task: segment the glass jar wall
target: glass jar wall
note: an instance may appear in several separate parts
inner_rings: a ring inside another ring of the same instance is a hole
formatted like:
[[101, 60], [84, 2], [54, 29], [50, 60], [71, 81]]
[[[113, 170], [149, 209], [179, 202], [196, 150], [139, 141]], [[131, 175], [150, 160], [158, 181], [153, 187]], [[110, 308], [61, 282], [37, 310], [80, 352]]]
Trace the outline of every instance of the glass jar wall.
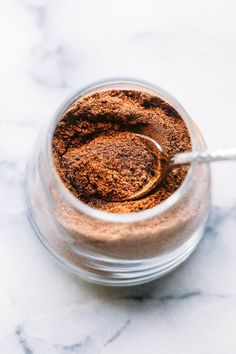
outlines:
[[101, 90], [114, 89], [128, 89], [141, 90], [158, 96], [175, 108], [185, 122], [191, 138], [192, 150], [199, 151], [205, 149], [206, 145], [202, 136], [196, 125], [177, 101], [170, 95], [162, 89], [153, 85], [133, 80], [112, 80], [96, 83], [80, 91], [62, 106], [46, 127], [42, 130], [27, 167], [25, 183], [25, 190], [29, 219], [38, 237], [57, 261], [82, 278], [95, 283], [110, 285], [134, 285], [146, 282], [161, 277], [175, 268], [187, 258], [195, 248], [203, 235], [205, 226], [210, 212], [211, 197], [210, 192], [211, 178], [209, 165], [204, 164], [192, 164], [183, 183], [172, 195], [159, 205], [146, 210], [134, 213], [120, 214], [107, 212], [90, 207], [72, 195], [62, 182], [54, 165], [52, 153], [52, 138], [58, 121], [65, 110], [78, 98]]

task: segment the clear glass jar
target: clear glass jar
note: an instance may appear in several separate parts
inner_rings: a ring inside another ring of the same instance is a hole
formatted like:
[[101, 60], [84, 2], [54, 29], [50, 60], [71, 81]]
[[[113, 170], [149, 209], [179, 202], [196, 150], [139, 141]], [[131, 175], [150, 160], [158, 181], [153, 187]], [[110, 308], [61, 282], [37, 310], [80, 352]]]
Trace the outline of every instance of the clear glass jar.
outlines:
[[60, 108], [46, 127], [42, 130], [26, 170], [25, 191], [29, 219], [39, 239], [58, 262], [82, 278], [95, 283], [120, 286], [141, 284], [163, 276], [181, 264], [193, 251], [203, 235], [205, 226], [209, 217], [211, 197], [210, 189], [211, 181], [210, 167], [206, 164], [191, 164], [186, 177], [179, 189], [161, 204], [149, 209], [135, 213], [121, 214], [111, 213], [92, 208], [82, 202], [72, 195], [62, 182], [54, 165], [52, 154], [52, 138], [56, 125], [62, 114], [72, 103], [80, 97], [100, 90], [113, 89], [137, 89], [157, 95], [175, 108], [187, 125], [191, 138], [193, 150], [198, 151], [206, 147], [203, 137], [196, 125], [183, 108], [172, 96], [160, 88], [148, 83], [132, 80], [110, 80], [97, 83], [87, 87], [77, 93]]

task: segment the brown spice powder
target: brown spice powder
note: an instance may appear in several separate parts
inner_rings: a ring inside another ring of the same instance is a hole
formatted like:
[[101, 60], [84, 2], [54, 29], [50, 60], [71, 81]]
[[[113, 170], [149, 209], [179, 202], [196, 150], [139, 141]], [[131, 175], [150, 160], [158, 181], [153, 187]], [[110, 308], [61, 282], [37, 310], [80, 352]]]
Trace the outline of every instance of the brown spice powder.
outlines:
[[186, 168], [180, 168], [172, 172], [152, 193], [136, 201], [111, 201], [115, 199], [122, 200], [141, 189], [154, 174], [159, 173], [163, 162], [151, 145], [133, 134], [134, 132], [150, 136], [160, 144], [167, 155], [171, 156], [191, 149], [190, 137], [186, 125], [176, 110], [158, 97], [145, 92], [134, 90], [120, 90], [116, 89], [97, 92], [81, 98], [74, 102], [65, 112], [56, 127], [53, 139], [53, 152], [55, 164], [58, 172], [65, 185], [75, 196], [91, 206], [107, 211], [118, 213], [136, 212], [158, 205], [176, 191], [183, 181], [186, 174]]

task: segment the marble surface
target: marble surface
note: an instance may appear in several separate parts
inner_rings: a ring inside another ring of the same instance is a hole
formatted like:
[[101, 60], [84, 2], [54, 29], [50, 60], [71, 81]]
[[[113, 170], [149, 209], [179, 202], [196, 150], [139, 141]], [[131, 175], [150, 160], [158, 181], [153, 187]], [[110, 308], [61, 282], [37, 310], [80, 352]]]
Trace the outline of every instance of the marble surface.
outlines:
[[126, 76], [148, 80], [162, 86], [174, 95], [197, 121], [210, 147], [229, 147], [235, 145], [236, 42], [235, 1], [191, 0], [145, 0], [96, 1], [60, 0], [0, 0], [0, 41], [1, 45], [0, 66], [0, 244], [0, 354], [131, 353], [180, 353], [227, 354], [236, 352], [235, 330], [236, 324], [236, 163], [221, 163], [213, 167], [213, 212], [205, 236], [198, 249], [187, 262], [166, 278], [143, 286], [123, 289], [111, 289], [88, 284], [75, 278], [62, 269], [49, 257], [36, 238], [27, 221], [22, 189], [25, 164], [40, 127], [52, 114], [61, 102], [84, 84], [107, 77]]

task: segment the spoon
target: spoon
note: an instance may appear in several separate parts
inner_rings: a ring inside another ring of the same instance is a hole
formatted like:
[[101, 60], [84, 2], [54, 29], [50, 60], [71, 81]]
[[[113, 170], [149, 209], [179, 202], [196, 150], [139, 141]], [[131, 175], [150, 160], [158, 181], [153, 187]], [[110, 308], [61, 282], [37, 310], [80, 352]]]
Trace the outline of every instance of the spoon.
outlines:
[[164, 162], [162, 170], [151, 178], [147, 184], [141, 189], [137, 192], [130, 196], [125, 199], [128, 200], [135, 200], [140, 198], [144, 196], [150, 192], [163, 181], [164, 178], [173, 170], [179, 167], [183, 166], [188, 165], [194, 162], [197, 163], [208, 163], [216, 161], [231, 160], [236, 160], [236, 148], [221, 149], [215, 150], [207, 150], [203, 151], [191, 152], [180, 153], [170, 158], [163, 151], [162, 147], [153, 139], [148, 136], [143, 135], [135, 133], [135, 135], [140, 137], [152, 143], [160, 156], [160, 151]]

